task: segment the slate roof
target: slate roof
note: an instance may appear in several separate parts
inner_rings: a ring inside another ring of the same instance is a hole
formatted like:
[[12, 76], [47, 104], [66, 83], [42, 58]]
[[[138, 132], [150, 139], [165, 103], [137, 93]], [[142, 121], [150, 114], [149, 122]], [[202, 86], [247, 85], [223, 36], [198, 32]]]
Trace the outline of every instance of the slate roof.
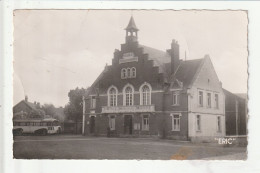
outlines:
[[37, 108], [35, 104], [24, 100], [21, 101], [14, 106], [14, 107], [23, 102], [25, 104], [30, 108], [33, 110], [37, 111]]
[[[204, 58], [200, 58], [202, 59], [198, 59], [188, 60], [184, 61], [180, 60], [180, 64], [175, 73], [176, 74], [171, 74], [171, 81], [175, 80], [173, 79], [177, 79], [182, 82], [183, 82], [184, 87], [188, 87], [191, 84], [196, 73], [200, 67]], [[154, 66], [158, 66], [159, 68], [159, 72], [164, 73], [166, 73], [166, 71], [170, 71], [171, 65], [171, 58], [168, 52], [166, 52], [143, 45], [138, 45], [143, 48], [145, 54], [146, 53], [149, 55], [148, 58], [154, 61]]]
[[179, 66], [174, 76], [171, 77], [174, 78], [175, 78], [182, 82], [184, 87], [187, 87], [191, 85], [194, 78], [196, 74], [196, 73], [202, 64], [204, 58], [200, 59], [196, 59], [192, 60], [181, 61]]
[[149, 59], [154, 61], [154, 66], [158, 66], [159, 68], [159, 72], [163, 72], [163, 65], [166, 63], [170, 63], [171, 59], [170, 55], [166, 52], [156, 49], [146, 46], [142, 45], [139, 45], [139, 47], [142, 47], [145, 54], [146, 52], [149, 55], [148, 58]]
[[36, 110], [37, 110], [36, 105], [33, 103], [27, 101], [27, 102], [23, 100], [25, 104], [27, 104], [31, 109]]
[[133, 30], [138, 31], [139, 30], [136, 26], [133, 16], [131, 16], [128, 26], [124, 29], [127, 30]]

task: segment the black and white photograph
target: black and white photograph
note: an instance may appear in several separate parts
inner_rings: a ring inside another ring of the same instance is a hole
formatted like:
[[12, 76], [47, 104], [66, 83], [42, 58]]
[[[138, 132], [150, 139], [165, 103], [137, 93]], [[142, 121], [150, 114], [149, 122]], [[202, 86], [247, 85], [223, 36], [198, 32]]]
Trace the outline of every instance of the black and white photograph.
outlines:
[[13, 11], [13, 130], [13, 159], [62, 159], [109, 160], [247, 160], [248, 127], [248, 12], [243, 10], [105, 10], [83, 9], [79, 10], [41, 9], [19, 9]]

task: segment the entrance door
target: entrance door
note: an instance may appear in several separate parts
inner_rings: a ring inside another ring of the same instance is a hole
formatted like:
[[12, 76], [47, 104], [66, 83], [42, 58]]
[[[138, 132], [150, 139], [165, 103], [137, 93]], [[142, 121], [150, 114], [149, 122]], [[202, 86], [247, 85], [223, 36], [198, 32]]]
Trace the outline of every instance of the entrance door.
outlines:
[[132, 134], [132, 115], [125, 115], [124, 118], [124, 133], [127, 134]]
[[92, 116], [90, 118], [90, 132], [91, 134], [95, 132], [95, 118], [96, 117]]

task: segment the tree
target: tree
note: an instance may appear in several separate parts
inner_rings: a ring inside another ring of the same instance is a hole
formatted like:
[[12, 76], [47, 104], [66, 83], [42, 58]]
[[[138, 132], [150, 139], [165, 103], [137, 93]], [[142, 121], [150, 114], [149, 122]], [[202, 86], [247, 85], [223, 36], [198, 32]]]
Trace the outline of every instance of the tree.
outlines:
[[77, 88], [73, 90], [70, 90], [68, 94], [69, 98], [69, 103], [65, 106], [64, 111], [65, 114], [67, 119], [69, 120], [73, 120], [76, 124], [76, 134], [77, 132], [77, 127], [78, 121], [82, 119], [83, 112], [83, 108], [82, 99], [83, 95], [86, 93], [86, 89], [82, 88], [80, 90], [77, 86]]
[[45, 112], [46, 115], [50, 115], [49, 116], [54, 118], [55, 112], [56, 114], [56, 109], [54, 105], [52, 104], [44, 104], [42, 107], [42, 108]]

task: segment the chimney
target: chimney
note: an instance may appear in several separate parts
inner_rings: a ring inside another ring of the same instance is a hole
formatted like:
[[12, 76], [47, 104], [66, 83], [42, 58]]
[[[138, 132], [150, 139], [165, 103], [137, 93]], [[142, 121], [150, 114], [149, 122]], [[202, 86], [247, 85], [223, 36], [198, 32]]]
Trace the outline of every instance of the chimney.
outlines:
[[28, 102], [28, 96], [26, 94], [25, 99], [25, 101]]
[[168, 52], [170, 53], [171, 59], [171, 74], [175, 73], [176, 70], [179, 64], [180, 59], [179, 54], [179, 45], [177, 41], [173, 39], [171, 44], [171, 48]]

